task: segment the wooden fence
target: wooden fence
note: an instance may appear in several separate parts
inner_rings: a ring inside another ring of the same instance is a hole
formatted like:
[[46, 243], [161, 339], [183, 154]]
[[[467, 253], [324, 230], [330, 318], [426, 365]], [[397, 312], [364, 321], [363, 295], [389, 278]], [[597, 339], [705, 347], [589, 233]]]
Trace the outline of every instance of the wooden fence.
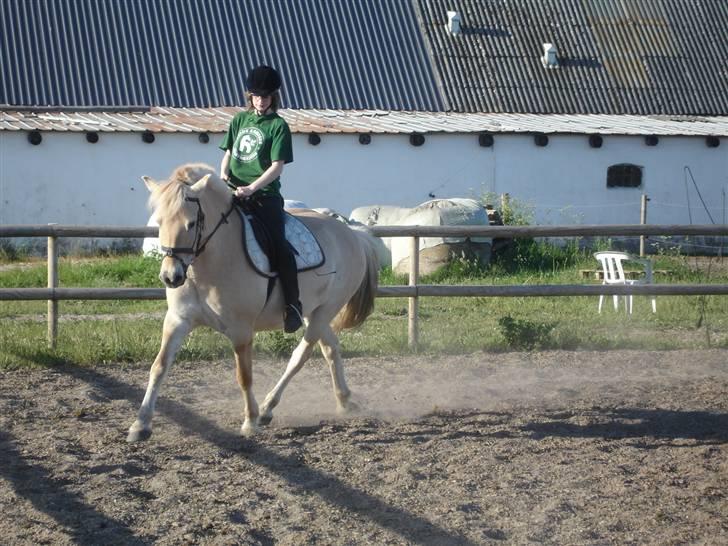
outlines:
[[[411, 237], [409, 283], [405, 286], [380, 286], [376, 297], [406, 297], [409, 301], [408, 324], [408, 339], [410, 347], [416, 348], [418, 343], [418, 306], [420, 297], [534, 297], [608, 295], [728, 295], [728, 284], [573, 285], [419, 285], [419, 238], [424, 237], [477, 237], [502, 238], [665, 236], [728, 236], [728, 225], [576, 225], [572, 226], [375, 226], [370, 229], [374, 235], [380, 237]], [[0, 300], [48, 300], [48, 343], [52, 348], [56, 345], [59, 300], [111, 300], [128, 299], [153, 300], [165, 298], [165, 289], [131, 288], [59, 288], [57, 239], [63, 237], [137, 238], [158, 236], [157, 227], [79, 226], [50, 224], [46, 225], [12, 225], [0, 226], [0, 238], [31, 237], [48, 237], [47, 256], [48, 288], [0, 288]]]

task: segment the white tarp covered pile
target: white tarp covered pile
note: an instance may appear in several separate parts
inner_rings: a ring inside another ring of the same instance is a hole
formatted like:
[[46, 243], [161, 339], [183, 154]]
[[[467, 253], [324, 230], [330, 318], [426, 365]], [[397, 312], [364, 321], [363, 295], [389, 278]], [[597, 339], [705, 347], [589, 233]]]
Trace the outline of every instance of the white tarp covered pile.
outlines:
[[[360, 222], [366, 225], [415, 225], [430, 226], [489, 225], [488, 213], [479, 202], [472, 199], [453, 198], [428, 201], [413, 208], [405, 208], [389, 206], [373, 206], [356, 208], [350, 215], [350, 220]], [[477, 255], [478, 259], [487, 263], [489, 258], [492, 239], [483, 237], [475, 237], [467, 239], [463, 237], [422, 237], [420, 241], [421, 262], [420, 266], [422, 273], [428, 273], [445, 264], [452, 256], [464, 253]], [[384, 238], [385, 245], [391, 250], [391, 263], [394, 270], [404, 272], [409, 266], [409, 256], [410, 240], [406, 237]]]

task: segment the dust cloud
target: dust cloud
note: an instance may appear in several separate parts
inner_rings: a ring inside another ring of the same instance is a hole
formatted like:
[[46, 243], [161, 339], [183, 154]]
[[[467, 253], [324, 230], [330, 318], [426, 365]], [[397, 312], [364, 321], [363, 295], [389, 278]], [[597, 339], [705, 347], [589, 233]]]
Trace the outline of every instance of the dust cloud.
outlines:
[[[351, 417], [378, 419], [384, 421], [412, 420], [434, 412], [459, 410], [504, 411], [516, 407], [535, 407], [546, 409], [581, 400], [603, 405], [618, 400], [631, 400], [637, 405], [648, 400], [651, 391], [658, 386], [679, 385], [685, 381], [708, 377], [728, 378], [728, 364], [725, 351], [701, 351], [701, 361], [693, 361], [690, 351], [582, 351], [560, 351], [525, 353], [479, 353], [459, 356], [427, 355], [345, 359], [345, 374], [357, 410], [347, 416], [337, 415], [328, 366], [322, 358], [312, 358], [289, 384], [274, 414], [273, 426], [304, 426]], [[232, 364], [219, 362], [211, 365], [199, 364], [197, 378], [188, 372], [176, 380], [173, 370], [160, 398], [169, 389], [184, 402], [203, 408], [207, 415], [226, 423], [239, 420], [242, 403]], [[259, 405], [285, 369], [286, 362], [259, 358], [254, 365], [254, 391]]]

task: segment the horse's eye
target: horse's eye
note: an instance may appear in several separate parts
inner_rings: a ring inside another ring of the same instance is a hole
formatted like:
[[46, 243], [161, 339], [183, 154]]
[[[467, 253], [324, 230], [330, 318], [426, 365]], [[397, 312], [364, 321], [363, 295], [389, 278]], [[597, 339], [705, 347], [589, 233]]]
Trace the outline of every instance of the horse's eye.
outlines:
[[196, 222], [195, 221], [191, 221], [187, 223], [186, 228], [188, 231], [194, 228], [196, 224]]

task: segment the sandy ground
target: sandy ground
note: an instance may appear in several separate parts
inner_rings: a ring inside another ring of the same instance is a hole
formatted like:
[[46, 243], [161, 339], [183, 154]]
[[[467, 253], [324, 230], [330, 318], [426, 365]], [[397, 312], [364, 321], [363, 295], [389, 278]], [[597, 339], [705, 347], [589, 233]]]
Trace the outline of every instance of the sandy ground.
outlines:
[[[250, 441], [239, 437], [241, 403], [231, 362], [177, 364], [162, 392], [151, 440], [130, 446], [124, 439], [143, 395], [149, 363], [0, 373], [0, 535], [3, 544], [458, 544], [727, 544], [728, 536], [728, 350], [658, 352], [558, 352], [349, 359], [346, 370], [360, 413], [343, 419], [336, 417], [327, 367], [316, 358], [291, 383], [271, 425]], [[285, 364], [263, 359], [256, 363], [256, 392], [260, 402]]]

